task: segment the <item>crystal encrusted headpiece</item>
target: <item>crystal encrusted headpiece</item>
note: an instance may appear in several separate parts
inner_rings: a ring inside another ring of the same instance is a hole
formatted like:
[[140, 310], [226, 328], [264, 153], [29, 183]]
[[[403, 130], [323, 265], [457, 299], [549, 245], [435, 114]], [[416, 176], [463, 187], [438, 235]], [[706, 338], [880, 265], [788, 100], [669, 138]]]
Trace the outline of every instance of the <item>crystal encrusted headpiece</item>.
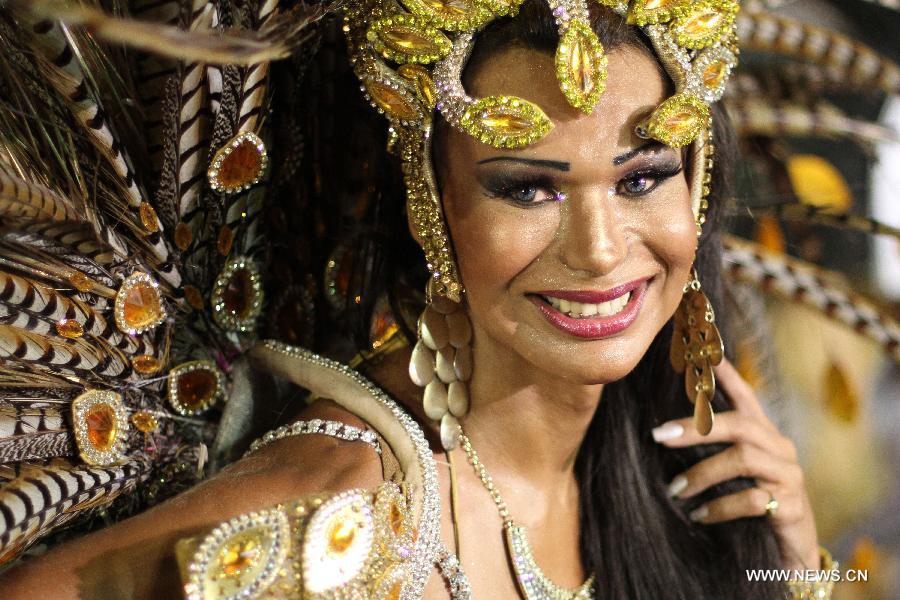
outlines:
[[[391, 138], [404, 160], [409, 207], [440, 294], [458, 300], [462, 291], [443, 224], [441, 208], [428, 155], [433, 114], [436, 109], [452, 126], [495, 148], [523, 148], [541, 139], [553, 129], [553, 123], [540, 107], [524, 98], [502, 95], [478, 99], [468, 96], [460, 79], [479, 32], [498, 17], [516, 17], [523, 0], [353, 0], [346, 4], [344, 25], [354, 69], [370, 102], [391, 121]], [[571, 105], [589, 115], [605, 91], [607, 74], [606, 51], [589, 24], [588, 1], [609, 7], [646, 33], [675, 85], [675, 93], [656, 108], [636, 133], [677, 148], [689, 145], [711, 128], [710, 105], [721, 98], [728, 78], [737, 61], [737, 39], [735, 19], [740, 4], [735, 0], [547, 0], [560, 34], [555, 56], [556, 73], [560, 89]]]

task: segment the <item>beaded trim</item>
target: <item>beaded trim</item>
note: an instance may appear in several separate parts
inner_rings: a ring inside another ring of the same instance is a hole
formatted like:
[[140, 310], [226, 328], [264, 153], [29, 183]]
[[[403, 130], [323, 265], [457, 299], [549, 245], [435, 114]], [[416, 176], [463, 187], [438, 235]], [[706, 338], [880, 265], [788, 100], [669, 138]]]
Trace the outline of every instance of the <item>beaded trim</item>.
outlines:
[[440, 539], [440, 516], [441, 508], [435, 459], [420, 427], [404, 410], [381, 389], [362, 375], [348, 366], [318, 355], [306, 349], [267, 339], [263, 344], [268, 349], [317, 367], [331, 369], [350, 379], [366, 391], [373, 399], [389, 409], [402, 426], [415, 448], [422, 481], [422, 505], [417, 528], [418, 534], [408, 572], [409, 576], [405, 578], [399, 600], [413, 600], [421, 597], [426, 583], [437, 560], [442, 545]]
[[244, 455], [245, 457], [251, 453], [276, 441], [287, 437], [311, 434], [320, 434], [348, 441], [361, 441], [371, 446], [380, 455], [382, 451], [374, 431], [361, 429], [338, 421], [313, 419], [297, 421], [289, 425], [282, 426], [267, 433], [252, 443], [249, 449]]

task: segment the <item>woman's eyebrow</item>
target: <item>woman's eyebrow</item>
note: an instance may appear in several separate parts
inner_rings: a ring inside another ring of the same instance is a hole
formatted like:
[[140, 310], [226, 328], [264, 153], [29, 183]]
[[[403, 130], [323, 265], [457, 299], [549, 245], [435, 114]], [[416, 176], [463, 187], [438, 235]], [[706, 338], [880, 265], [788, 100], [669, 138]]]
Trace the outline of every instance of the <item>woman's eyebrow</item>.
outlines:
[[565, 172], [570, 171], [570, 163], [559, 161], [546, 160], [499, 156], [482, 160], [477, 163], [479, 165], [502, 161], [514, 162], [529, 165], [527, 166], [549, 168]]
[[652, 140], [636, 148], [614, 158], [612, 162], [614, 166], [619, 166], [631, 160], [641, 154], [649, 152], [651, 150], [655, 150], [665, 148], [664, 144], [656, 140]]

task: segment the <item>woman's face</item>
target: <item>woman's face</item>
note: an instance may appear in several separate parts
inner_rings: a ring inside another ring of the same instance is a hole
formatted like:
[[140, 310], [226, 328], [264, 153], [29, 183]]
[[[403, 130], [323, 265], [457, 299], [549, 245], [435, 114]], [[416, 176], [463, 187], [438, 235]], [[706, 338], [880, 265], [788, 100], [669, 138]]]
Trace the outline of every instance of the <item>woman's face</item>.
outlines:
[[449, 128], [438, 170], [442, 184], [443, 203], [476, 335], [476, 347], [486, 344], [524, 359], [523, 368], [536, 369], [586, 385], [618, 380], [633, 369], [677, 307], [690, 272], [696, 246], [696, 230], [680, 151], [635, 137], [633, 128], [666, 97], [666, 85], [655, 60], [642, 50], [626, 46], [610, 52], [607, 90], [590, 116], [570, 107], [558, 87], [552, 56], [514, 46], [485, 61], [472, 78], [469, 91], [472, 96], [515, 95], [539, 104], [556, 126], [543, 140], [518, 151], [498, 150]]

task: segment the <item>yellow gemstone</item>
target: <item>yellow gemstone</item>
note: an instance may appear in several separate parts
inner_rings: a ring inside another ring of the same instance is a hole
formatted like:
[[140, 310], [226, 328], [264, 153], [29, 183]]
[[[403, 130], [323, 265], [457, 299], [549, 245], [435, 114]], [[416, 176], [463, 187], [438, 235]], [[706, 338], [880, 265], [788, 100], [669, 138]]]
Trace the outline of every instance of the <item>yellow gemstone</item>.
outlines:
[[58, 334], [63, 337], [69, 339], [76, 339], [82, 337], [84, 334], [83, 326], [77, 321], [73, 319], [63, 319], [55, 322], [55, 328]]
[[146, 433], [151, 433], [157, 430], [158, 426], [158, 422], [155, 416], [148, 412], [144, 411], [140, 411], [131, 416], [131, 420], [135, 427], [140, 431]]
[[327, 534], [328, 548], [329, 552], [340, 554], [346, 551], [353, 543], [358, 528], [358, 524], [354, 519], [345, 517], [337, 520], [330, 528]]
[[671, 114], [665, 123], [665, 127], [672, 133], [677, 136], [682, 135], [693, 128], [697, 126], [699, 117], [696, 112], [687, 107]]
[[226, 256], [230, 253], [234, 239], [234, 231], [227, 225], [225, 225], [220, 229], [217, 241], [217, 249], [220, 255]]
[[184, 222], [179, 222], [175, 228], [174, 237], [175, 244], [180, 250], [185, 251], [189, 248], [193, 240], [193, 233], [190, 227]]
[[435, 92], [433, 80], [428, 70], [419, 65], [411, 64], [405, 64], [398, 67], [398, 74], [407, 79], [415, 83], [421, 98], [425, 103], [429, 110], [433, 110], [436, 102]]
[[88, 440], [92, 447], [99, 452], [106, 452], [111, 450], [116, 440], [118, 429], [116, 414], [115, 410], [110, 405], [103, 403], [99, 403], [88, 409], [84, 416]]
[[723, 61], [719, 60], [713, 62], [704, 69], [702, 73], [703, 82], [705, 87], [711, 90], [716, 90], [720, 88], [726, 78], [728, 65]]
[[410, 121], [419, 119], [420, 115], [413, 105], [397, 91], [386, 85], [376, 81], [368, 81], [366, 85], [367, 90], [373, 100], [378, 106], [392, 117]]
[[136, 281], [126, 289], [123, 301], [123, 318], [126, 325], [133, 329], [140, 329], [156, 323], [162, 314], [162, 309], [159, 294], [156, 288], [146, 281]]
[[649, 0], [643, 5], [643, 9], [647, 11], [652, 11], [671, 7], [678, 4], [680, 0]]
[[464, 0], [423, 0], [423, 3], [430, 9], [439, 14], [443, 14], [459, 16], [464, 16], [472, 10], [471, 4]]
[[219, 554], [219, 562], [222, 574], [229, 577], [237, 576], [254, 566], [257, 562], [261, 554], [262, 550], [258, 540], [254, 537], [250, 537], [238, 540], [224, 546]]
[[689, 36], [698, 37], [707, 34], [711, 31], [715, 30], [721, 23], [723, 17], [722, 13], [714, 9], [710, 9], [691, 16], [690, 18], [682, 23], [679, 30]]
[[198, 310], [202, 310], [204, 306], [204, 299], [202, 294], [197, 287], [187, 283], [183, 288], [184, 295], [187, 302], [191, 308]]
[[160, 369], [161, 365], [160, 361], [153, 356], [145, 354], [136, 356], [132, 360], [132, 366], [138, 373], [145, 374], [151, 374], [156, 372]]
[[523, 116], [505, 113], [489, 113], [482, 117], [481, 121], [484, 126], [488, 128], [499, 132], [505, 135], [518, 135], [526, 132], [534, 126], [533, 121]]
[[151, 205], [146, 202], [142, 202], [139, 208], [140, 219], [144, 227], [148, 232], [153, 233], [157, 232], [159, 230], [158, 219], [155, 209]]
[[430, 39], [425, 34], [408, 27], [399, 27], [391, 29], [387, 29], [382, 30], [380, 36], [384, 43], [400, 52], [430, 54], [439, 52], [440, 48]]
[[68, 280], [75, 289], [81, 292], [87, 292], [91, 290], [93, 286], [93, 281], [81, 271], [74, 271], [68, 276]]
[[394, 582], [387, 595], [387, 600], [399, 600], [402, 587], [402, 582], [398, 581]]

